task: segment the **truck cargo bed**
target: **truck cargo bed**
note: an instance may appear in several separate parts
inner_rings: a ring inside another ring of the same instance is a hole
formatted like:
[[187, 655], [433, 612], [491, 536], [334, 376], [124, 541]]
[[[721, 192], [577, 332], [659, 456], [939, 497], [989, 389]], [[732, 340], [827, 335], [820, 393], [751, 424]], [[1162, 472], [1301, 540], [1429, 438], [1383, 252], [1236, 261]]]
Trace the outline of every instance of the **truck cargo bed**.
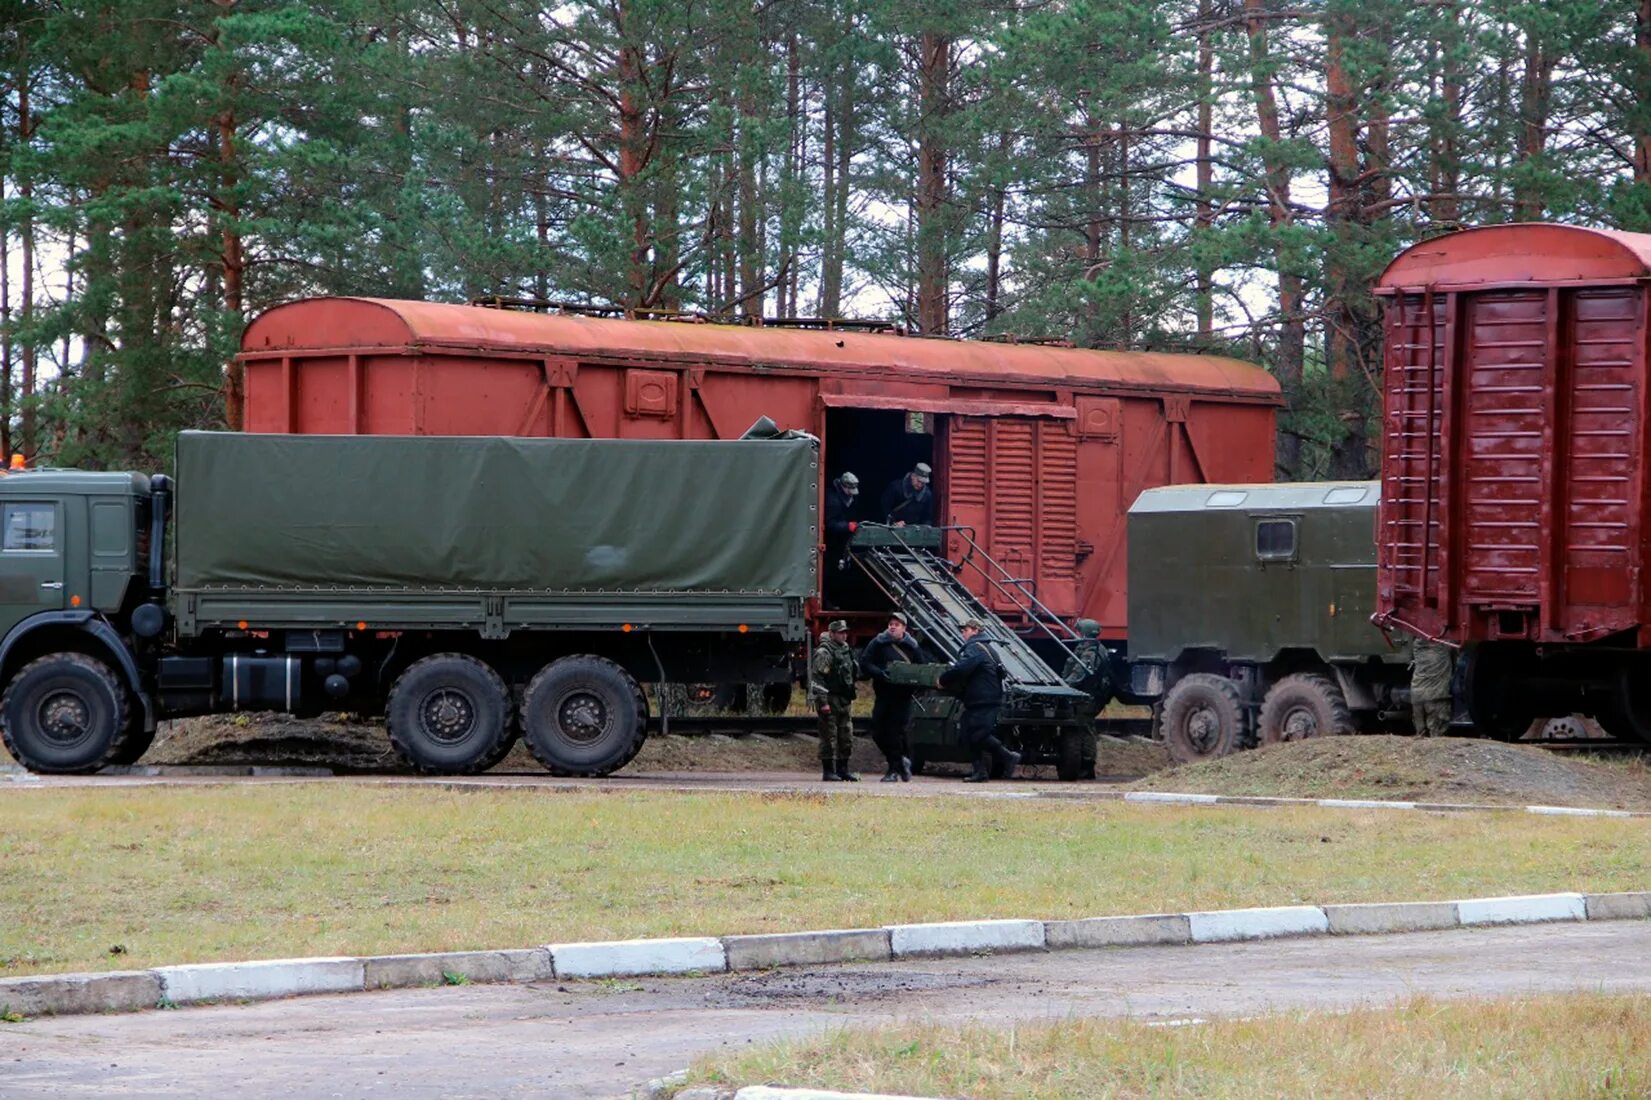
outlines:
[[517, 630], [746, 628], [803, 637], [803, 602], [817, 590], [818, 447], [807, 438], [716, 442], [550, 440], [480, 437], [338, 437], [185, 433], [179, 438], [175, 590], [179, 629], [185, 635], [247, 623], [262, 628], [472, 629], [496, 638]]

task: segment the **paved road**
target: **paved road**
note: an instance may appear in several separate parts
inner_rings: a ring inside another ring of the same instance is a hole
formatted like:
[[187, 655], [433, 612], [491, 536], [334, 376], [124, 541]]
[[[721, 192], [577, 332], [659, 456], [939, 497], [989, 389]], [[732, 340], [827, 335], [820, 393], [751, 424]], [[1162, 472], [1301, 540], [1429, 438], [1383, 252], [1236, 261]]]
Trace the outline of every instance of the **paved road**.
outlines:
[[89, 1096], [374, 1097], [623, 1097], [644, 1080], [682, 1067], [695, 1054], [843, 1025], [916, 1019], [1005, 1021], [1080, 1015], [1178, 1019], [1299, 1008], [1329, 1009], [1428, 995], [1443, 997], [1512, 995], [1540, 991], [1651, 991], [1651, 921], [1454, 931], [1389, 937], [1309, 938], [1247, 944], [1122, 949], [850, 966], [688, 979], [425, 989], [115, 1016], [47, 1019], [0, 1027], [0, 1096], [8, 1098]]

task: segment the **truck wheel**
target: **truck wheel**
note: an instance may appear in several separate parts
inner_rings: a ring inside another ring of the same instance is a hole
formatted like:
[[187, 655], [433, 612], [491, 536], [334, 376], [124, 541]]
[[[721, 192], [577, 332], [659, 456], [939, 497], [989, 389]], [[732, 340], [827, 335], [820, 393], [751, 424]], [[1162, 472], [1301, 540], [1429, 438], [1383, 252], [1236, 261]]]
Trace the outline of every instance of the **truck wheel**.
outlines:
[[143, 727], [143, 714], [135, 706], [129, 720], [129, 733], [118, 750], [111, 754], [106, 764], [118, 766], [128, 766], [137, 764], [154, 742], [158, 730], [152, 729], [146, 731]]
[[1211, 674], [1194, 673], [1181, 678], [1165, 697], [1159, 723], [1164, 741], [1175, 760], [1185, 763], [1227, 756], [1244, 746], [1244, 716], [1242, 702], [1237, 685], [1227, 678]]
[[14, 758], [31, 771], [49, 773], [93, 772], [120, 754], [130, 734], [128, 691], [110, 668], [100, 660], [78, 653], [60, 653], [38, 659], [23, 667], [0, 698], [0, 736]]
[[634, 679], [618, 664], [597, 656], [583, 655], [560, 658], [543, 668], [530, 682], [523, 697], [522, 716], [526, 740], [535, 758], [553, 774], [560, 776], [605, 776], [621, 768], [638, 754], [646, 734], [647, 707], [645, 697]]
[[1344, 735], [1353, 732], [1352, 718], [1340, 686], [1321, 674], [1304, 673], [1284, 677], [1267, 692], [1259, 714], [1259, 737], [1262, 744], [1275, 744], [1328, 735]]
[[402, 759], [419, 771], [446, 774], [468, 774], [480, 771], [501, 759], [500, 745], [507, 751], [512, 730], [510, 697], [504, 682], [490, 666], [468, 655], [449, 653], [426, 657], [409, 666], [393, 684], [386, 705], [386, 721], [391, 743]]

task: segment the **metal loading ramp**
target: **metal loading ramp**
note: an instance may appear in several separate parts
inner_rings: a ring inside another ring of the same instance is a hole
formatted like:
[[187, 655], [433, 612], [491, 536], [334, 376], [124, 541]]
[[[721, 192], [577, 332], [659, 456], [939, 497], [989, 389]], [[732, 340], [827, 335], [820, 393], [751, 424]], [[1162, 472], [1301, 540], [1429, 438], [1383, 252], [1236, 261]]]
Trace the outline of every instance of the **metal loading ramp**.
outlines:
[[[1068, 654], [1075, 636], [1065, 624], [1040, 604], [1024, 583], [1008, 575], [978, 547], [967, 530], [955, 528], [920, 527], [897, 528], [863, 523], [850, 540], [850, 555], [897, 608], [908, 616], [910, 625], [928, 650], [948, 662], [955, 660], [963, 647], [962, 624], [973, 618], [981, 621], [992, 651], [1004, 669], [1005, 721], [1033, 716], [1070, 722], [1074, 707], [1087, 697], [1067, 684], [1045, 660], [964, 584], [960, 574], [971, 567], [987, 579], [987, 586], [1009, 594], [1025, 616]], [[953, 564], [941, 552], [947, 532], [960, 534], [970, 549], [963, 563]]]

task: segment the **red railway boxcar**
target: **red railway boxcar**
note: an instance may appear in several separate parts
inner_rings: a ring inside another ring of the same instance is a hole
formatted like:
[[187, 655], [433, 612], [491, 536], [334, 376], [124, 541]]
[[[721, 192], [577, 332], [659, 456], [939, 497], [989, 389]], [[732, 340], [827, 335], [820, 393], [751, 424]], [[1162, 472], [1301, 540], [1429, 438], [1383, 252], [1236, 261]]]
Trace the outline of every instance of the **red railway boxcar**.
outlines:
[[1412, 246], [1389, 265], [1376, 292], [1386, 297], [1384, 451], [1379, 525], [1378, 620], [1464, 647], [1465, 690], [1475, 723], [1488, 732], [1512, 736], [1537, 716], [1590, 713], [1619, 735], [1651, 735], [1642, 657], [1651, 640], [1645, 500], [1648, 281], [1651, 277], [1651, 236], [1555, 225], [1523, 224], [1474, 229]]
[[[242, 341], [248, 431], [363, 434], [475, 434], [656, 439], [737, 437], [760, 416], [822, 438], [828, 477], [853, 470], [869, 503], [918, 460], [934, 466], [939, 522], [973, 529], [988, 554], [1030, 585], [1043, 604], [1064, 618], [1094, 617], [1114, 640], [1125, 637], [1125, 513], [1141, 489], [1177, 482], [1271, 481], [1278, 385], [1262, 368], [1227, 358], [916, 338], [866, 332], [611, 319], [395, 300], [332, 298], [299, 301], [272, 309], [251, 322]], [[981, 596], [1010, 618], [1019, 607], [982, 585]]]

